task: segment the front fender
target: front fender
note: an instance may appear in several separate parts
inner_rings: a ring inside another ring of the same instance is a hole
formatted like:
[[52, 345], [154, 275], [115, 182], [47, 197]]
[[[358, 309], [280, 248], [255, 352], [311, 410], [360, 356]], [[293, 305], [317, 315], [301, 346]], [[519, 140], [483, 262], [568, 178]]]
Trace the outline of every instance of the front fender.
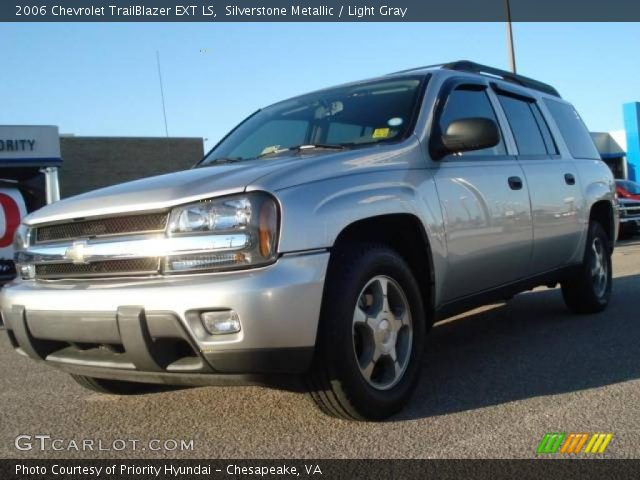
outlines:
[[427, 230], [429, 225], [439, 220], [435, 218], [429, 218], [429, 210], [424, 204], [419, 193], [418, 186], [425, 181], [425, 170], [405, 170], [403, 171], [389, 171], [346, 176], [289, 188], [276, 192], [282, 206], [282, 220], [279, 249], [280, 253], [331, 247], [342, 230], [353, 223], [364, 219], [387, 214], [411, 214], [421, 219]]
[[[441, 211], [432, 175], [428, 169], [398, 169], [343, 176], [284, 189], [276, 192], [282, 207], [282, 217], [279, 252], [284, 253], [331, 248], [342, 231], [350, 225], [361, 220], [383, 215], [404, 214], [415, 216], [423, 225], [429, 244], [436, 285], [446, 274], [446, 248]], [[401, 237], [404, 233], [398, 230], [397, 235]], [[441, 290], [436, 287], [436, 294]]]

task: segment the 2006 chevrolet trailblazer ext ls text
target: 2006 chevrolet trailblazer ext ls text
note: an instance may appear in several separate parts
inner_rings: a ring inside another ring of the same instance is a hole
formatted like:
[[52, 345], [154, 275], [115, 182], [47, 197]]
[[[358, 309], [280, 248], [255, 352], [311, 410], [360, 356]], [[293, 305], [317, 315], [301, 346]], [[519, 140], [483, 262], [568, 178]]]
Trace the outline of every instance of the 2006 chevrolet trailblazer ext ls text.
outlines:
[[574, 108], [544, 83], [465, 60], [434, 67], [419, 68], [300, 96], [257, 111], [224, 137], [194, 169], [106, 188], [54, 203], [26, 217], [15, 237], [18, 278], [1, 292], [1, 306], [11, 344], [18, 352], [69, 372], [81, 385], [103, 392], [136, 393], [156, 384], [203, 385], [239, 380], [264, 381], [282, 374], [304, 375], [313, 400], [327, 413], [353, 419], [382, 419], [398, 411], [407, 401], [419, 375], [426, 333], [435, 320], [542, 285], [560, 285], [568, 308], [577, 313], [601, 312], [608, 304], [612, 281], [611, 255], [618, 226], [614, 181]]

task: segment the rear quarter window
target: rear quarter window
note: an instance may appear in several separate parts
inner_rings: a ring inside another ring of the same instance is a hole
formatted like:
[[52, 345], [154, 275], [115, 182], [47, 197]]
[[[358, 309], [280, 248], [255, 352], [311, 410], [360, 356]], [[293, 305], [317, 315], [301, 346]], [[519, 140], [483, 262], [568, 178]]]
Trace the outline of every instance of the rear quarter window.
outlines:
[[544, 155], [555, 152], [549, 151], [542, 132], [543, 125], [539, 124], [534, 112], [537, 107], [534, 102], [499, 94], [498, 98], [506, 115], [517, 145], [519, 155]]
[[571, 154], [574, 158], [597, 159], [601, 158], [585, 125], [577, 112], [572, 105], [565, 103], [545, 98], [544, 101], [560, 131]]

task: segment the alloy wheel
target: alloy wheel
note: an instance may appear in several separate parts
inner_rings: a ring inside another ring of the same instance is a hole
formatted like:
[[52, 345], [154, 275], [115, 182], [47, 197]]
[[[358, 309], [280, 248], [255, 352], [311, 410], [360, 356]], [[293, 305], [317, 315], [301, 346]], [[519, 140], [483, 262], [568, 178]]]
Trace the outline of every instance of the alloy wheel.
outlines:
[[597, 237], [593, 239], [592, 247], [592, 252], [591, 275], [595, 294], [600, 298], [605, 294], [608, 282], [608, 271], [609, 265], [606, 256], [606, 251], [602, 239]]
[[378, 390], [388, 390], [397, 384], [402, 378], [408, 366], [412, 347], [413, 326], [410, 307], [406, 295], [398, 283], [390, 277], [380, 275], [369, 280], [359, 295], [353, 317], [353, 347], [361, 374], [370, 386]]

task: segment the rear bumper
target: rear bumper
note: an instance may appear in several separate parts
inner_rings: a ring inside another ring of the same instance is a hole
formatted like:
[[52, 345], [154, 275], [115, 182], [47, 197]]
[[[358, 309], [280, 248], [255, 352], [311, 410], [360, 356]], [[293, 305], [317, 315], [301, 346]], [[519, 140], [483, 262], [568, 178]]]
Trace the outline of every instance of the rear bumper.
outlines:
[[[232, 374], [297, 373], [307, 369], [312, 358], [329, 253], [321, 252], [307, 255], [283, 256], [273, 265], [260, 269], [237, 272], [137, 279], [67, 281], [13, 282], [0, 291], [0, 304], [10, 340], [19, 352], [71, 372], [91, 376], [174, 384], [211, 384], [213, 375]], [[203, 328], [199, 316], [200, 310], [233, 309], [241, 321], [241, 332], [225, 335], [211, 335]]]

